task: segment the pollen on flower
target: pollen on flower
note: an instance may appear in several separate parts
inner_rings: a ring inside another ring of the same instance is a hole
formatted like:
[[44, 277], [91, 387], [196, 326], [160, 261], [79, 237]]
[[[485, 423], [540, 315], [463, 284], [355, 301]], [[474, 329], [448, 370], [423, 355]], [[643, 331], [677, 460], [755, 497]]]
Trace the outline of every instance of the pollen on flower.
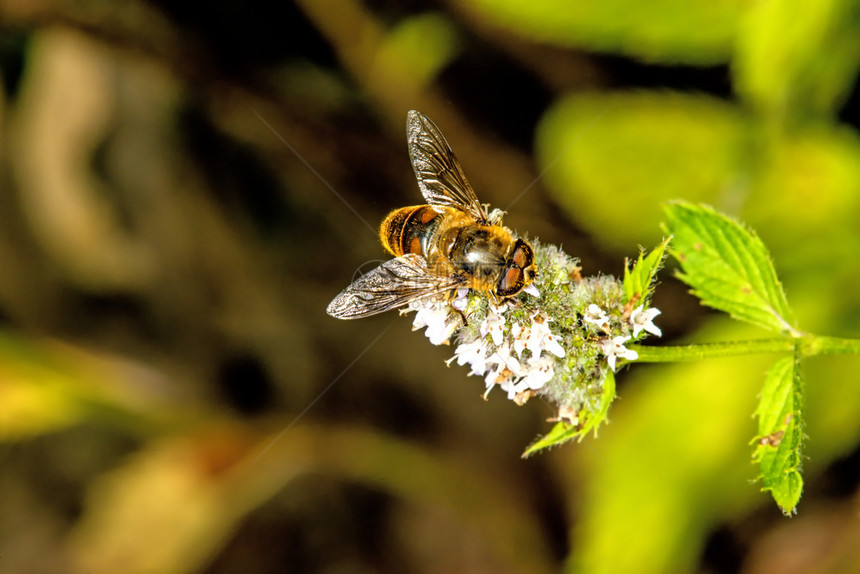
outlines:
[[555, 360], [546, 356], [542, 358], [534, 357], [528, 361], [528, 368], [526, 373], [518, 384], [518, 392], [525, 389], [538, 390], [553, 378], [554, 370]]

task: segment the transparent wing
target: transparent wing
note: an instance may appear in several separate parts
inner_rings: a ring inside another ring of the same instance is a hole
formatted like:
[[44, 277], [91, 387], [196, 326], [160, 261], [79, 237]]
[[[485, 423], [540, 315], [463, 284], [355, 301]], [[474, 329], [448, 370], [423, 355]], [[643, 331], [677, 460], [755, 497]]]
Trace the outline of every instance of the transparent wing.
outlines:
[[407, 137], [409, 153], [419, 186], [425, 199], [429, 204], [457, 208], [469, 214], [481, 224], [486, 224], [489, 218], [485, 209], [478, 199], [448, 143], [436, 125], [426, 116], [412, 109], [407, 115]]
[[366, 317], [405, 305], [412, 301], [432, 295], [445, 293], [461, 285], [461, 280], [455, 277], [438, 277], [429, 273], [424, 259], [417, 255], [409, 254], [388, 261], [353, 282], [328, 305], [327, 313], [335, 318], [344, 319], [353, 319]]

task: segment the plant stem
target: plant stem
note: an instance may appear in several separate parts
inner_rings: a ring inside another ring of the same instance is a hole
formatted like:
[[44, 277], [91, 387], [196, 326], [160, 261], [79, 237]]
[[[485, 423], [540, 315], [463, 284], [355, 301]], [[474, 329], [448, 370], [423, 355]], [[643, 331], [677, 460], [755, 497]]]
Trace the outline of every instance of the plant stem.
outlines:
[[669, 346], [644, 346], [632, 345], [631, 349], [639, 354], [638, 362], [670, 362], [736, 356], [740, 355], [797, 351], [801, 356], [811, 356], [827, 354], [860, 354], [860, 340], [812, 335], [805, 335], [797, 338], [790, 337], [709, 343], [693, 345]]
[[848, 339], [835, 337], [821, 336], [806, 336], [800, 349], [802, 354], [806, 356], [825, 354], [860, 354], [860, 340], [856, 339]]
[[796, 341], [790, 338], [771, 338], [740, 341], [720, 342], [692, 345], [672, 346], [631, 346], [639, 355], [638, 362], [670, 362], [735, 356], [749, 354], [784, 352], [790, 352], [794, 350]]

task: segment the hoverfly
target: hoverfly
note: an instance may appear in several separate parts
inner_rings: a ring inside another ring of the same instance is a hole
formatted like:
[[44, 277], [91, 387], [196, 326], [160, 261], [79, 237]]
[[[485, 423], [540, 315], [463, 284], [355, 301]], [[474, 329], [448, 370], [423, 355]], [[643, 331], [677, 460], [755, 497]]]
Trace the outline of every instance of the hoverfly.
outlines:
[[436, 295], [450, 297], [462, 287], [483, 291], [496, 303], [516, 295], [532, 282], [536, 274], [533, 248], [525, 240], [515, 237], [509, 229], [501, 225], [501, 212], [487, 213], [487, 207], [481, 204], [448, 143], [438, 128], [427, 116], [413, 110], [407, 113], [407, 140], [411, 162], [422, 194], [427, 204], [404, 207], [392, 211], [382, 222], [379, 233], [382, 244], [395, 257], [355, 280], [328, 305], [327, 314], [340, 319], [352, 319], [370, 316]]

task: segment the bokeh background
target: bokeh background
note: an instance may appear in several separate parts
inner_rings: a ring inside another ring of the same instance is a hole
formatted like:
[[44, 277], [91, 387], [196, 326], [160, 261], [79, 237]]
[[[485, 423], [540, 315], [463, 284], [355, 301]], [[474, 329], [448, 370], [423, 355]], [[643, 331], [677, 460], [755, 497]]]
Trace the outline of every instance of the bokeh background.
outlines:
[[[660, 203], [675, 198], [706, 202], [751, 224], [771, 249], [801, 329], [821, 334], [860, 337], [860, 100], [855, 83], [860, 54], [860, 5], [854, 0], [728, 2], [507, 0], [408, 1], [307, 0], [291, 3], [0, 0], [0, 573], [252, 573], [837, 572], [860, 572], [859, 360], [832, 356], [806, 362], [806, 489], [796, 517], [786, 519], [756, 483], [751, 457], [756, 397], [772, 357], [746, 357], [667, 366], [635, 365], [619, 375], [619, 398], [598, 437], [523, 461], [519, 455], [549, 424], [552, 409], [536, 400], [520, 408], [497, 394], [482, 402], [483, 382], [446, 363], [452, 348], [432, 346], [395, 313], [349, 323], [328, 318], [324, 307], [355, 275], [384, 257], [374, 228], [389, 209], [420, 202], [405, 145], [406, 110], [417, 109], [432, 117], [452, 143], [481, 199], [508, 210], [507, 225], [580, 256], [584, 274], [620, 274], [626, 258], [662, 240]], [[670, 263], [655, 297], [666, 344], [767, 336], [700, 307], [673, 276]]]

